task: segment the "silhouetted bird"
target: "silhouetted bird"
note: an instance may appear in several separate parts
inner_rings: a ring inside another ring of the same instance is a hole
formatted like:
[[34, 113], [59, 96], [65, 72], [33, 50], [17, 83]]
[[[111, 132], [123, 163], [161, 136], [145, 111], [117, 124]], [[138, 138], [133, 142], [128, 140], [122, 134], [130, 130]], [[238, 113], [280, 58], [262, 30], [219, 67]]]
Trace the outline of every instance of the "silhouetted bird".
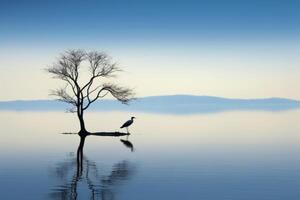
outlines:
[[126, 128], [127, 132], [128, 134], [129, 132], [128, 131], [128, 127], [133, 123], [133, 119], [136, 117], [131, 117], [131, 119], [125, 122], [120, 128]]

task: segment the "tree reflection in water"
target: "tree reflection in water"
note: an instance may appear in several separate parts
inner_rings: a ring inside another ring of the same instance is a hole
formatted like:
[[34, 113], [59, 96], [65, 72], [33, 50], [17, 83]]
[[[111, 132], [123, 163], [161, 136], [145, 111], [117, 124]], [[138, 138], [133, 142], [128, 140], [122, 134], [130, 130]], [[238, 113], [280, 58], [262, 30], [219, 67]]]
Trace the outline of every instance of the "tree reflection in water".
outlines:
[[83, 156], [83, 149], [85, 138], [81, 138], [78, 148], [76, 157], [72, 154], [70, 154], [70, 157], [64, 161], [57, 164], [57, 165], [53, 171], [55, 176], [58, 178], [60, 183], [53, 189], [49, 195], [50, 199], [58, 199], [65, 200], [69, 199], [74, 200], [80, 199], [81, 198], [86, 200], [89, 195], [89, 199], [93, 199], [112, 200], [116, 198], [115, 196], [116, 190], [121, 183], [129, 179], [132, 175], [134, 171], [134, 167], [133, 164], [125, 160], [117, 163], [113, 165], [111, 171], [106, 175], [101, 174], [98, 167], [95, 162], [91, 161], [85, 156]]

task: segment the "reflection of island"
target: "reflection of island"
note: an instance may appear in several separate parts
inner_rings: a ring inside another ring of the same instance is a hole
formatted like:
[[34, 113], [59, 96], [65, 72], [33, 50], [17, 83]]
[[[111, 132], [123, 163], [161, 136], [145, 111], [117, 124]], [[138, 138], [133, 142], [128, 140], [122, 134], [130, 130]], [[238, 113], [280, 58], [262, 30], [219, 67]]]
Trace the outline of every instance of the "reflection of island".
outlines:
[[[55, 174], [57, 178], [59, 178], [60, 183], [57, 186], [49, 195], [51, 199], [77, 199], [84, 194], [85, 198], [82, 199], [100, 199], [104, 200], [111, 199], [115, 199], [115, 192], [118, 186], [122, 182], [128, 180], [134, 171], [134, 166], [130, 162], [126, 161], [122, 161], [114, 164], [109, 175], [102, 175], [97, 166], [95, 162], [91, 161], [84, 156], [83, 155], [84, 138], [81, 139], [77, 152], [76, 159], [72, 154], [69, 159], [63, 162], [57, 164], [55, 170]], [[84, 191], [87, 187], [88, 191]], [[90, 197], [85, 197], [88, 195]]]

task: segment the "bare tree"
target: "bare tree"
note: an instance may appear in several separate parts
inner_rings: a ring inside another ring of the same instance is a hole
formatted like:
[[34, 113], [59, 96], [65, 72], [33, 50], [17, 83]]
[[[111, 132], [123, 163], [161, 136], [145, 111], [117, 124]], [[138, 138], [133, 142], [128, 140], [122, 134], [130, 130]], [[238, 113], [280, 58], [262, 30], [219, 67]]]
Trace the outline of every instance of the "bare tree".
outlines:
[[[61, 80], [66, 83], [65, 87], [52, 91], [52, 95], [57, 96], [60, 101], [70, 104], [73, 107], [68, 111], [76, 113], [76, 111], [80, 124], [79, 136], [85, 136], [90, 133], [86, 130], [84, 119], [84, 111], [93, 103], [98, 99], [104, 97], [109, 94], [111, 95], [119, 101], [126, 104], [133, 99], [134, 95], [133, 91], [128, 88], [119, 86], [116, 84], [110, 82], [106, 82], [108, 79], [116, 77], [116, 73], [121, 71], [108, 55], [104, 53], [95, 51], [87, 52], [83, 50], [68, 50], [60, 56], [55, 64], [46, 69], [50, 74], [54, 75], [53, 77]], [[84, 66], [89, 70], [82, 70]]]

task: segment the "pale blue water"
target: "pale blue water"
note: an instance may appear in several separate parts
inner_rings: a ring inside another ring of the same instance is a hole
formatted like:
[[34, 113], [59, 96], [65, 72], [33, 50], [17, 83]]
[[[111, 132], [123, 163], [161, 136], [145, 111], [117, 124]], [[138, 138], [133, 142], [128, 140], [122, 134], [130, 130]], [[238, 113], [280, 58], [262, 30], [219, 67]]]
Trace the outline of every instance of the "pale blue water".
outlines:
[[98, 112], [88, 113], [86, 117], [87, 127], [92, 131], [114, 131], [133, 114], [137, 117], [128, 139], [134, 146], [133, 152], [119, 140], [127, 138], [89, 136], [86, 140], [84, 150], [83, 174], [77, 175], [76, 152], [80, 137], [76, 135], [63, 135], [62, 132], [73, 132], [77, 130], [77, 122], [75, 116], [61, 112], [0, 112], [1, 128], [0, 153], [0, 199], [119, 199], [124, 200], [131, 199], [160, 199], [249, 200], [279, 200], [286, 199], [293, 200], [300, 199], [300, 110], [294, 110], [282, 112], [246, 112], [242, 111], [195, 115], [164, 115], [140, 113], [112, 112]]

